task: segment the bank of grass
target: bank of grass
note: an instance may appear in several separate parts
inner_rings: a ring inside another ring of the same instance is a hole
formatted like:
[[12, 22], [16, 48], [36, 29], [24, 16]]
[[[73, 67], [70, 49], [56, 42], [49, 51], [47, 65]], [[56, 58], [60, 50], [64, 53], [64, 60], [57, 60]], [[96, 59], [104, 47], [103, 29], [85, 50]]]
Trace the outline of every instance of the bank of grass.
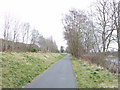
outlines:
[[55, 63], [58, 60], [65, 56], [67, 54], [57, 53], [28, 53], [30, 52], [26, 53], [17, 53], [14, 52], [10, 53], [3, 53], [0, 55], [0, 59], [2, 59], [1, 65], [2, 69], [2, 88], [20, 88], [26, 85], [32, 81], [36, 76], [42, 73], [51, 66], [51, 64]]
[[82, 61], [73, 57], [71, 57], [72, 64], [74, 71], [77, 83], [78, 88], [118, 88], [118, 75], [113, 74], [109, 72], [108, 71], [103, 69], [104, 68], [99, 67], [95, 66], [97, 65], [91, 64], [86, 63], [88, 62]]

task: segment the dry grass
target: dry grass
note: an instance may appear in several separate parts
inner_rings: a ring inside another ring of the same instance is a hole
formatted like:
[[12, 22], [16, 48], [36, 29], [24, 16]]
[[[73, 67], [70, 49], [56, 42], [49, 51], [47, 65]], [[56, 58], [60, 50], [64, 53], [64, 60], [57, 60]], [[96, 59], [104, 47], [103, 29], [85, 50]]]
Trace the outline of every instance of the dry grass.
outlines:
[[111, 73], [99, 66], [99, 67], [95, 64], [90, 64], [86, 61], [80, 60], [73, 57], [71, 57], [73, 68], [75, 73], [76, 81], [77, 79], [77, 84], [78, 88], [118, 88], [118, 75], [113, 74]]
[[67, 54], [55, 53], [29, 53], [31, 52], [23, 53], [15, 53], [11, 52], [13, 53], [8, 52], [10, 53], [2, 53], [2, 55], [0, 55], [0, 59], [2, 59], [1, 65], [2, 69], [2, 87], [5, 88], [20, 88], [24, 86], [28, 83], [29, 83], [38, 75], [42, 73], [51, 66], [51, 64], [55, 63], [58, 60], [65, 56]]
[[108, 70], [113, 73], [118, 73], [119, 72], [118, 69], [118, 65], [117, 64], [110, 61], [104, 60], [109, 57], [102, 53], [98, 53], [96, 54], [88, 54], [81, 57], [81, 61], [82, 60], [89, 62], [89, 64], [96, 64], [98, 66], [102, 66], [103, 68]]

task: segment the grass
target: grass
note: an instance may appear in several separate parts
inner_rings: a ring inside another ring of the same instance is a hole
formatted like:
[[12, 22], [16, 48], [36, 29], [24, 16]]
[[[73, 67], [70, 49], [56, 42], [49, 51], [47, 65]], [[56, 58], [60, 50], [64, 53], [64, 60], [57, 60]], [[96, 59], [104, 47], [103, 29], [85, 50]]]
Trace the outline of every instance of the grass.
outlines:
[[101, 67], [99, 67], [93, 64], [88, 64], [87, 62], [77, 59], [73, 57], [71, 57], [73, 69], [74, 69], [76, 79], [78, 88], [118, 88], [118, 75], [113, 74], [109, 72], [106, 70], [105, 70]]
[[30, 52], [26, 53], [17, 53], [13, 52], [11, 53], [7, 53], [3, 52], [5, 53], [0, 54], [0, 59], [2, 59], [1, 65], [2, 71], [2, 88], [20, 88], [26, 85], [32, 81], [35, 77], [42, 73], [51, 66], [51, 64], [55, 63], [57, 61], [66, 55], [67, 54], [55, 53], [28, 53]]

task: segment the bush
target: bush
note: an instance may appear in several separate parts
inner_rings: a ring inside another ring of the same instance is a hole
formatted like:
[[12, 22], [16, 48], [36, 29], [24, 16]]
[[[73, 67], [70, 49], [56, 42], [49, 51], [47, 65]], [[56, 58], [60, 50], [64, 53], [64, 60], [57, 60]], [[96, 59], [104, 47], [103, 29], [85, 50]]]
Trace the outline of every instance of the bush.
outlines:
[[82, 59], [89, 62], [91, 64], [92, 63], [98, 65], [96, 66], [101, 66], [106, 69], [107, 69], [111, 72], [115, 73], [120, 72], [119, 70], [118, 72], [119, 68], [118, 70], [118, 64], [117, 64], [114, 62], [115, 63], [105, 60], [107, 56], [105, 55], [107, 54], [102, 53], [98, 53], [96, 54], [89, 54], [82, 56]]
[[37, 52], [39, 50], [35, 49], [37, 48], [32, 47], [28, 48], [28, 51], [31, 52]]
[[89, 63], [93, 63], [98, 65], [99, 66], [105, 67], [106, 66], [105, 57], [106, 57], [105, 54], [101, 53], [96, 53], [98, 54], [89, 54], [82, 56], [82, 60], [83, 59], [89, 62]]

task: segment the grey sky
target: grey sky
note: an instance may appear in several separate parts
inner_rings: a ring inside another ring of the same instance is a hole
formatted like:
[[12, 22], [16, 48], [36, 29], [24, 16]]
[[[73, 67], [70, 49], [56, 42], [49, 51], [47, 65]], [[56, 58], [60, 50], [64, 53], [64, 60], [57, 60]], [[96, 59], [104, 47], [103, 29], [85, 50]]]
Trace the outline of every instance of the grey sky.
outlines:
[[[29, 22], [32, 27], [32, 28], [36, 28], [43, 36], [48, 37], [52, 36], [53, 38], [56, 42], [59, 47], [61, 46], [65, 46], [66, 48], [66, 43], [63, 36], [63, 26], [61, 20], [63, 15], [69, 11], [69, 9], [74, 8], [80, 9], [83, 10], [89, 9], [90, 6], [93, 1], [96, 1], [94, 0], [0, 0], [0, 24], [5, 14], [11, 14], [9, 15], [18, 19], [23, 22]], [[0, 25], [0, 30], [3, 30], [2, 29], [2, 27]], [[1, 37], [1, 34], [0, 35]]]

